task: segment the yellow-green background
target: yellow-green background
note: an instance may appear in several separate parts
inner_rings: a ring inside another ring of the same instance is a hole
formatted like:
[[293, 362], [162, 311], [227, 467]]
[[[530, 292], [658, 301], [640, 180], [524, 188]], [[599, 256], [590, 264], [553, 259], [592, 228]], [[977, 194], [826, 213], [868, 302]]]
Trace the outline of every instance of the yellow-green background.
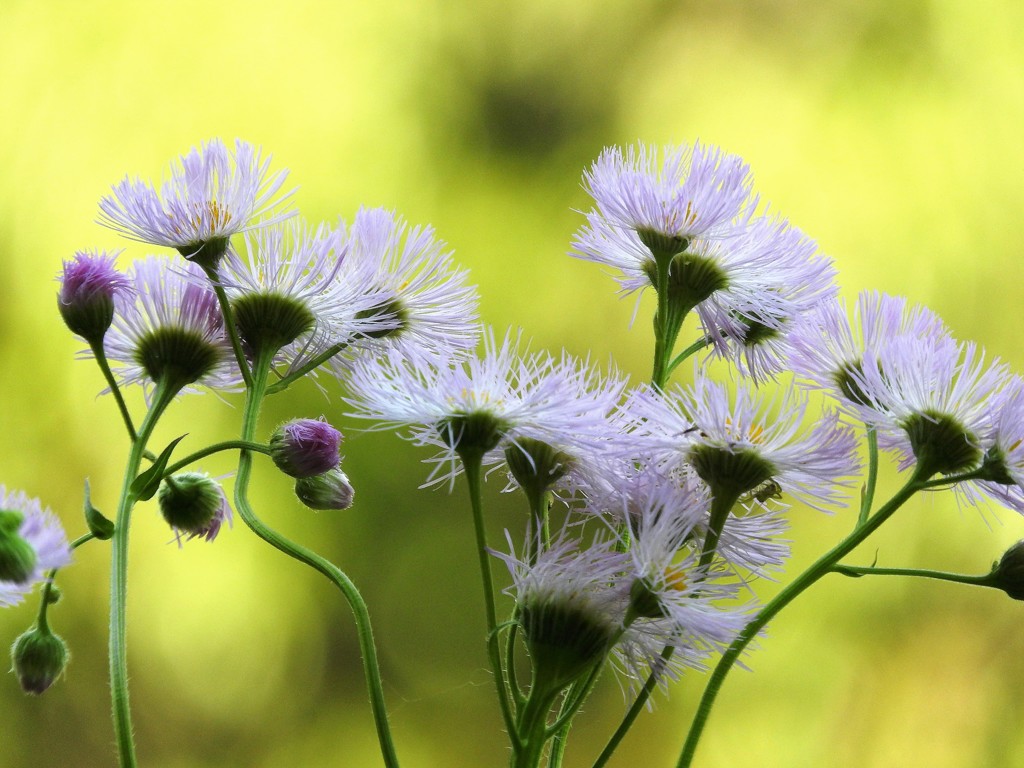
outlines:
[[[632, 301], [620, 301], [600, 268], [565, 256], [586, 200], [578, 176], [606, 143], [716, 142], [752, 163], [759, 192], [835, 258], [847, 296], [867, 287], [902, 294], [936, 309], [960, 337], [979, 340], [1018, 370], [1024, 369], [1020, 338], [1024, 228], [1024, 6], [1012, 0], [761, 0], [757, 2], [568, 1], [198, 2], [0, 0], [0, 482], [41, 497], [78, 534], [81, 480], [90, 477], [97, 506], [113, 510], [126, 443], [94, 365], [72, 359], [81, 345], [64, 330], [54, 309], [55, 273], [76, 248], [129, 246], [125, 258], [145, 252], [95, 224], [98, 198], [126, 173], [159, 180], [172, 158], [210, 136], [260, 143], [300, 187], [296, 206], [311, 220], [350, 218], [360, 204], [391, 206], [416, 223], [433, 223], [480, 287], [483, 317], [499, 330], [520, 325], [536, 347], [614, 359], [639, 382], [649, 373], [648, 302], [631, 331]], [[1024, 764], [1024, 608], [999, 594], [943, 585], [830, 577], [774, 622], [761, 650], [728, 681], [698, 757], [700, 766], [1007, 767]], [[271, 551], [239, 525], [212, 543], [176, 547], [151, 507], [142, 506], [133, 531], [129, 631], [132, 692], [141, 765], [150, 768], [378, 765], [349, 611], [323, 580]], [[506, 751], [481, 643], [482, 613], [468, 510], [462, 492], [418, 491], [425, 455], [390, 436], [349, 431], [346, 465], [357, 487], [357, 506], [343, 514], [312, 514], [290, 499], [288, 484], [264, 466], [256, 488], [267, 520], [339, 562], [363, 590], [374, 618], [398, 751], [406, 767], [503, 765]], [[11, 675], [0, 684], [0, 767], [112, 766], [105, 660], [107, 547], [93, 543], [61, 577], [65, 598], [51, 617], [74, 651], [67, 677], [41, 699], [24, 698]], [[858, 557], [863, 561], [981, 571], [1023, 532], [1017, 514], [957, 507], [946, 494], [912, 502]], [[692, 674], [638, 724], [613, 766], [673, 765], [702, 679]], [[159, 438], [189, 432], [192, 448], [234, 432], [239, 402], [207, 395], [177, 405]], [[607, 679], [579, 721], [566, 765], [587, 765], [624, 708], [618, 687]], [[849, 511], [831, 518], [794, 508], [794, 566], [805, 563], [851, 527]], [[342, 419], [339, 402], [302, 387], [267, 412], [267, 424], [294, 414]], [[521, 520], [514, 498], [493, 501], [500, 483], [491, 482], [492, 534]], [[32, 620], [35, 604], [3, 612], [0, 628], [8, 643]]]

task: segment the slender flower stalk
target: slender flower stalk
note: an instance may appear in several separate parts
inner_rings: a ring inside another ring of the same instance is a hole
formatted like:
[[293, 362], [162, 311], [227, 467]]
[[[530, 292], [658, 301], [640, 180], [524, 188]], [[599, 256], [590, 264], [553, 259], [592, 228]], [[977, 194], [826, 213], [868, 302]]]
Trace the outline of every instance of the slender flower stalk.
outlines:
[[[235, 501], [239, 516], [254, 533], [276, 549], [321, 573], [341, 591], [353, 611], [376, 730], [384, 763], [389, 768], [398, 768], [399, 763], [391, 735], [375, 645], [368, 610], [359, 592], [347, 575], [331, 562], [310, 550], [290, 540], [263, 523], [255, 513], [248, 499], [248, 488], [252, 470], [252, 453], [246, 448], [241, 449], [235, 483]], [[254, 360], [252, 386], [247, 390], [243, 416], [241, 441], [251, 442], [255, 436], [261, 403], [265, 396], [270, 367], [276, 350], [268, 347]]]

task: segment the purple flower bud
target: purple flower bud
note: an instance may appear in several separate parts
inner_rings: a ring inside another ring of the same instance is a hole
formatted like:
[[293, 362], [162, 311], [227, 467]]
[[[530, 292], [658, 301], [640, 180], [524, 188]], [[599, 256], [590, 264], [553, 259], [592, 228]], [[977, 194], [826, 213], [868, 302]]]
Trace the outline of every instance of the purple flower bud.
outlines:
[[181, 536], [186, 535], [188, 540], [199, 537], [211, 542], [216, 537], [225, 520], [231, 525], [231, 510], [220, 484], [201, 472], [187, 472], [164, 479], [157, 497], [161, 513], [168, 524], [173, 528], [181, 543]]
[[71, 331], [92, 343], [101, 341], [111, 324], [115, 308], [114, 298], [117, 293], [130, 290], [130, 283], [127, 277], [115, 269], [114, 263], [119, 251], [113, 253], [78, 251], [72, 261], [65, 261], [63, 271], [60, 277], [61, 288], [58, 294], [58, 308], [64, 321]]
[[336, 468], [340, 462], [339, 450], [343, 435], [336, 429], [324, 420], [298, 419], [282, 425], [275, 431], [270, 440], [271, 455], [274, 462], [281, 471], [295, 478], [306, 478], [322, 474]]

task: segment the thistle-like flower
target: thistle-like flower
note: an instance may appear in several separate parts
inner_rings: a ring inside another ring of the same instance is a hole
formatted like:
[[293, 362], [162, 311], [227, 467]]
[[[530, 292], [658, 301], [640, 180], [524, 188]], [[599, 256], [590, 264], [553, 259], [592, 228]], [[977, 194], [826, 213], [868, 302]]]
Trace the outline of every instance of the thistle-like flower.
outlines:
[[895, 340], [906, 337], [922, 348], [953, 343], [948, 330], [936, 313], [921, 305], [911, 305], [905, 298], [865, 291], [858, 296], [853, 322], [849, 319], [845, 303], [839, 300], [821, 302], [797, 319], [788, 338], [790, 351], [789, 362], [791, 367], [806, 383], [831, 393], [847, 412], [858, 415], [857, 407], [868, 404], [863, 390], [865, 358], [877, 359], [884, 347]]
[[603, 662], [623, 632], [626, 604], [622, 597], [622, 576], [628, 561], [611, 540], [599, 541], [586, 548], [580, 548], [579, 543], [561, 535], [531, 561], [517, 557], [509, 538], [509, 553], [491, 552], [507, 564], [514, 583], [507, 591], [516, 601], [516, 615], [534, 667], [534, 680], [546, 690], [557, 691]]
[[176, 391], [196, 383], [213, 388], [233, 388], [239, 383], [240, 377], [215, 294], [204, 280], [200, 267], [182, 260], [163, 257], [149, 257], [134, 262], [127, 276], [135, 290], [131, 297], [120, 297], [112, 326], [104, 341], [107, 358], [122, 364], [117, 372], [123, 384], [141, 383], [146, 386], [162, 382]]
[[183, 156], [171, 170], [171, 178], [163, 183], [159, 191], [151, 184], [126, 177], [112, 188], [113, 194], [105, 196], [100, 201], [100, 223], [132, 239], [151, 244], [176, 248], [184, 257], [212, 269], [226, 250], [230, 237], [236, 233], [271, 224], [293, 215], [286, 211], [274, 214], [274, 209], [292, 193], [274, 199], [285, 181], [287, 171], [280, 171], [271, 175], [269, 169], [270, 160], [261, 158], [260, 149], [236, 139], [234, 151], [229, 150], [220, 139], [214, 139]]
[[729, 245], [735, 252], [747, 252], [752, 258], [742, 268], [731, 270], [727, 287], [715, 292], [696, 307], [707, 337], [712, 341], [716, 355], [731, 358], [741, 372], [759, 382], [786, 370], [788, 366], [790, 332], [795, 323], [823, 301], [833, 299], [838, 289], [834, 281], [835, 270], [830, 259], [818, 253], [816, 243], [786, 221], [761, 216], [748, 224], [743, 235]]
[[[350, 231], [350, 252], [344, 268], [344, 279], [360, 288], [368, 306], [358, 314], [368, 325], [362, 330], [364, 337], [355, 351], [367, 350], [371, 354], [397, 346], [404, 356], [412, 358], [442, 359], [471, 350], [478, 344], [481, 331], [477, 318], [477, 298], [475, 288], [467, 282], [468, 272], [455, 266], [443, 243], [435, 239], [433, 229], [429, 227], [410, 227], [392, 212], [377, 208], [359, 210]], [[338, 366], [342, 376], [347, 368], [348, 358], [338, 358]]]
[[769, 487], [790, 495], [815, 508], [826, 510], [843, 502], [842, 488], [849, 485], [848, 477], [857, 472], [856, 441], [852, 431], [841, 423], [838, 412], [824, 411], [809, 429], [804, 429], [808, 400], [790, 385], [773, 402], [744, 382], [739, 382], [732, 396], [725, 387], [698, 371], [692, 386], [664, 393], [648, 388], [637, 389], [624, 408], [633, 421], [631, 435], [656, 464], [670, 470], [685, 464], [710, 487], [713, 498], [734, 504]]
[[248, 355], [272, 354], [282, 376], [298, 369], [332, 349], [340, 350], [372, 330], [375, 324], [359, 316], [373, 306], [373, 300], [364, 293], [363, 286], [371, 279], [372, 271], [359, 265], [343, 267], [349, 260], [349, 243], [344, 231], [321, 225], [314, 229], [300, 219], [279, 226], [263, 228], [244, 237], [244, 256], [230, 248], [218, 271], [218, 279], [228, 295], [242, 342]]
[[68, 565], [71, 561], [71, 550], [61, 524], [49, 508], [44, 508], [38, 499], [29, 497], [21, 491], [10, 491], [0, 484], [0, 607], [19, 604], [35, 585], [43, 581], [47, 571]]
[[623, 385], [613, 379], [604, 384], [568, 355], [557, 362], [545, 352], [520, 356], [518, 339], [508, 334], [499, 348], [491, 334], [486, 334], [483, 357], [467, 357], [448, 363], [426, 361], [412, 362], [394, 352], [378, 360], [357, 360], [350, 381], [353, 394], [347, 401], [358, 410], [349, 415], [379, 421], [381, 428], [411, 426], [409, 437], [418, 445], [429, 445], [442, 449], [427, 483], [453, 481], [458, 469], [456, 458], [470, 451], [488, 465], [502, 460], [498, 447], [517, 446], [521, 451], [525, 441], [536, 441], [571, 457], [588, 450], [597, 450], [609, 440], [608, 416]]

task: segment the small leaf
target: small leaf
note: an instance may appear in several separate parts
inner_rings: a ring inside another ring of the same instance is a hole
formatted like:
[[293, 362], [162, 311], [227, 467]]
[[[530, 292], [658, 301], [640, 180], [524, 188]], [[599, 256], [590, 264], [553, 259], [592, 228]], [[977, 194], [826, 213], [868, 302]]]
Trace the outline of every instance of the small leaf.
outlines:
[[170, 442], [150, 468], [136, 477], [131, 486], [130, 491], [138, 500], [146, 501], [153, 497], [158, 489], [171, 455], [176, 445], [187, 435], [183, 435]]
[[88, 480], [85, 481], [84, 502], [84, 515], [90, 532], [99, 540], [107, 540], [112, 537], [115, 527], [114, 523], [108, 519], [98, 510], [92, 506], [90, 496], [90, 488]]

